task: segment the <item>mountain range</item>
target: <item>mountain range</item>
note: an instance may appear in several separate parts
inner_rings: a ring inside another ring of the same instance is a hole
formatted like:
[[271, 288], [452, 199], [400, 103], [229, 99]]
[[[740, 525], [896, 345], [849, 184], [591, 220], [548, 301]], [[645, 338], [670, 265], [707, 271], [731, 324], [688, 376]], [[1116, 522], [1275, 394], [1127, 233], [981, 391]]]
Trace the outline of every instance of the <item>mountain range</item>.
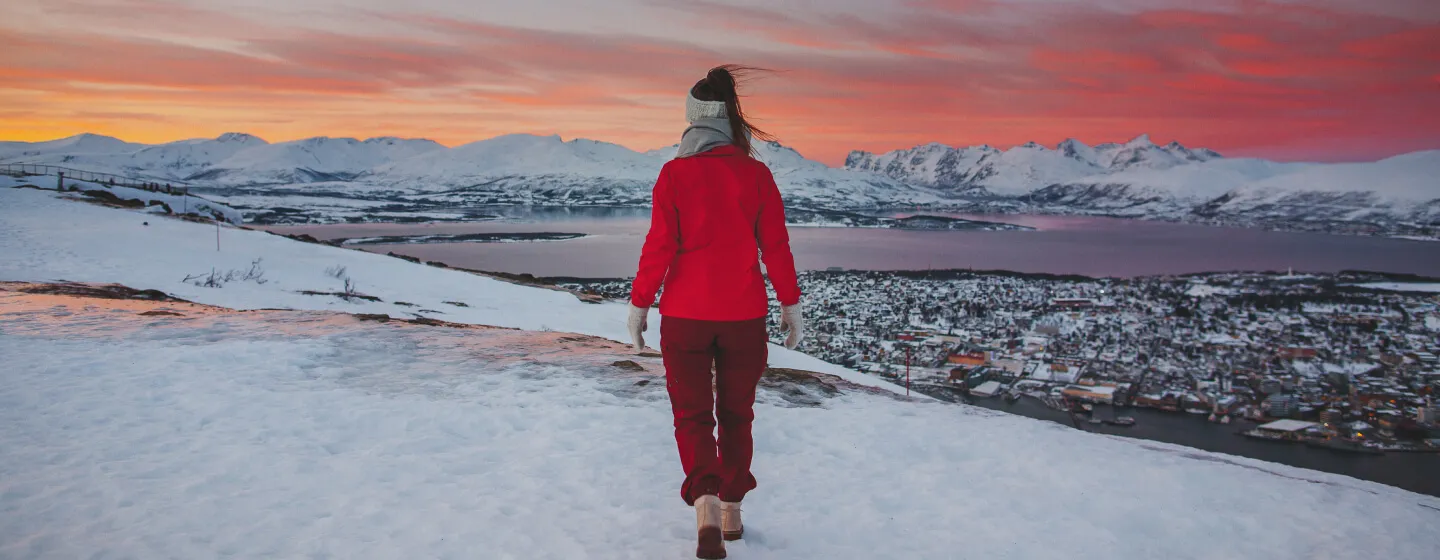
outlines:
[[[1051, 148], [1033, 142], [1003, 150], [989, 146], [955, 147], [934, 143], [885, 153], [851, 152], [841, 168], [826, 166], [776, 142], [757, 145], [757, 157], [770, 166], [789, 206], [813, 210], [924, 208], [956, 211], [1085, 214], [1258, 225], [1356, 225], [1382, 229], [1433, 228], [1440, 216], [1440, 150], [1417, 152], [1370, 163], [1286, 163], [1244, 158], [1225, 158], [1213, 150], [1152, 142], [1147, 134], [1125, 142], [1090, 146], [1070, 138]], [[326, 198], [440, 207], [487, 204], [646, 205], [657, 170], [675, 154], [674, 146], [643, 152], [600, 141], [520, 134], [507, 135], [449, 148], [430, 140], [383, 137], [364, 140], [321, 137], [273, 144], [241, 132], [148, 146], [90, 133], [47, 142], [0, 142], [0, 162], [45, 164], [147, 177], [211, 188], [245, 205], [245, 197], [259, 197], [272, 205], [277, 198], [305, 199]]]

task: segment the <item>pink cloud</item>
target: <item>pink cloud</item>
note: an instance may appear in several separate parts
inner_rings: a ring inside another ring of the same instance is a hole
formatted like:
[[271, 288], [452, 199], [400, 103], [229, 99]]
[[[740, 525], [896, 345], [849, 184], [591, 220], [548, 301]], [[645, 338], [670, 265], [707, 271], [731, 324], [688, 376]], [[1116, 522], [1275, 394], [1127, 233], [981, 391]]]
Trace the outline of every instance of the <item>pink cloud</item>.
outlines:
[[[1333, 157], [1335, 143], [1361, 143], [1375, 155], [1440, 146], [1440, 119], [1431, 108], [1440, 102], [1440, 26], [1401, 17], [1263, 0], [1238, 1], [1232, 11], [1169, 9], [1125, 13], [1075, 4], [1017, 4], [991, 0], [920, 0], [881, 15], [732, 7], [702, 0], [664, 9], [681, 25], [712, 24], [752, 42], [723, 46], [648, 36], [531, 29], [438, 15], [372, 14], [386, 33], [309, 29], [158, 0], [128, 0], [122, 8], [85, 14], [97, 28], [36, 32], [0, 27], [0, 83], [39, 95], [0, 99], [42, 115], [28, 125], [56, 131], [68, 126], [138, 127], [154, 135], [200, 127], [230, 128], [223, 119], [269, 124], [281, 135], [352, 134], [441, 135], [451, 143], [514, 130], [584, 134], [641, 148], [670, 143], [678, 132], [680, 95], [711, 64], [734, 61], [782, 70], [753, 86], [749, 109], [788, 144], [834, 164], [851, 148], [890, 149], [928, 142], [1006, 145], [1074, 137], [1093, 142], [1125, 139], [1142, 131], [1235, 153], [1300, 157], [1309, 145], [1317, 157]], [[161, 40], [123, 32], [141, 13], [156, 17], [167, 31], [193, 29], [197, 41]], [[178, 102], [186, 113], [153, 122], [136, 115], [159, 115]], [[84, 5], [71, 1], [50, 7], [79, 18]], [[236, 47], [220, 50], [199, 39], [223, 39]], [[487, 115], [482, 123], [453, 118], [457, 114]]]

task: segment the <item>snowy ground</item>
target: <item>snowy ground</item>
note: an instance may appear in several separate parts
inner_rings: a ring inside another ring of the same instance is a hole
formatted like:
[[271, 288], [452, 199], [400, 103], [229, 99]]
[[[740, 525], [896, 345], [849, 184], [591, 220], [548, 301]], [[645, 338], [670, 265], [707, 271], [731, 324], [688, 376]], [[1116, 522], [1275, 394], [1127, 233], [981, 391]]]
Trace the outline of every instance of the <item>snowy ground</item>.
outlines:
[[[0, 526], [0, 558], [690, 558], [693, 553], [693, 515], [676, 496], [681, 478], [657, 359], [633, 356], [623, 345], [539, 328], [620, 338], [623, 306], [583, 304], [567, 293], [529, 288], [354, 251], [297, 243], [264, 233], [225, 229], [221, 252], [213, 252], [213, 227], [162, 219], [140, 227], [140, 213], [56, 200], [53, 194], [0, 188], [0, 280], [117, 282], [240, 309], [289, 307], [294, 310], [234, 312], [187, 304], [80, 299], [0, 291]], [[850, 390], [815, 406], [798, 406], [779, 389], [763, 391], [757, 410], [757, 491], [746, 500], [747, 538], [730, 546], [731, 558], [1071, 558], [1080, 550], [1100, 550], [1110, 558], [1431, 558], [1440, 547], [1440, 500], [1357, 479], [1140, 440], [1104, 436], [997, 412]], [[533, 332], [373, 322], [323, 310], [415, 316], [420, 308], [444, 312], [434, 319], [526, 327]], [[186, 271], [248, 267], [256, 257], [267, 265], [266, 283], [242, 280], [208, 289], [179, 281]], [[384, 301], [354, 303], [295, 291], [338, 288], [324, 268], [345, 265], [367, 293]], [[777, 362], [804, 369], [805, 357], [777, 351]], [[643, 372], [610, 366], [622, 358], [637, 361]]]
[[[67, 179], [65, 183], [67, 189], [97, 190], [108, 191], [123, 200], [134, 200], [149, 204], [163, 203], [171, 208], [173, 212], [182, 214], [191, 213], [204, 216], [212, 216], [236, 224], [242, 223], [243, 216], [239, 211], [223, 204], [195, 196], [163, 193], [122, 186], [114, 186], [99, 182], [79, 181]], [[39, 186], [48, 189], [54, 189], [57, 178], [48, 176], [29, 176], [19, 177], [0, 175], [0, 188], [8, 188], [23, 185]], [[83, 199], [83, 195], [76, 193], [71, 196]]]
[[[0, 352], [8, 361], [0, 388], [0, 558], [687, 558], [693, 551], [693, 515], [676, 496], [680, 478], [658, 359], [638, 358], [645, 372], [630, 372], [607, 365], [629, 357], [623, 345], [550, 333], [362, 322], [346, 315], [300, 311], [226, 312], [186, 304], [92, 300], [0, 292]], [[1137, 440], [1100, 436], [1006, 414], [937, 403], [915, 403], [851, 392], [815, 408], [794, 406], [767, 390], [758, 409], [756, 472], [762, 485], [747, 501], [747, 538], [730, 546], [731, 558], [1069, 558], [1083, 541], [1115, 558], [1427, 558], [1440, 545], [1440, 500], [1352, 479]]]
[[[235, 228], [222, 228], [217, 237], [216, 227], [57, 199], [54, 192], [0, 188], [0, 267], [0, 281], [61, 281], [117, 283], [139, 289], [157, 289], [185, 300], [237, 309], [283, 308], [388, 314], [397, 317], [427, 317], [454, 322], [580, 333], [626, 342], [625, 321], [628, 313], [624, 304], [585, 304], [571, 293], [520, 286], [464, 272], [418, 265], [384, 255], [298, 242], [268, 233]], [[772, 344], [771, 365], [835, 374], [860, 384], [904, 391], [891, 384]], [[188, 276], [248, 272], [258, 258], [264, 283], [235, 279], [219, 288], [199, 286], [182, 281]], [[360, 294], [380, 298], [378, 302], [321, 295], [307, 295], [300, 292], [338, 293], [345, 289], [344, 279], [326, 272], [342, 269]], [[647, 342], [658, 348], [659, 314], [653, 312]]]

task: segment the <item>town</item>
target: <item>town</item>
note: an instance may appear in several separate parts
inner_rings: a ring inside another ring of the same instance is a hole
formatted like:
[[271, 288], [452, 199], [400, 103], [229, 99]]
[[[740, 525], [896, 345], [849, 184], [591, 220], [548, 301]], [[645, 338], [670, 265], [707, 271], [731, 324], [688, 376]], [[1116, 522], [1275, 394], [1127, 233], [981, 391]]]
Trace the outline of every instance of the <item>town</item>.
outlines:
[[[1404, 291], [1408, 285], [1374, 274], [1227, 273], [1111, 279], [954, 270], [888, 272], [830, 270], [801, 273], [810, 335], [799, 351], [905, 385], [918, 392], [953, 401], [1034, 398], [1049, 406], [1089, 417], [1087, 422], [1125, 425], [1134, 419], [1098, 411], [1142, 407], [1196, 416], [1196, 422], [1254, 422], [1254, 427], [1237, 426], [1237, 434], [1263, 440], [1300, 443], [1360, 454], [1440, 450], [1440, 294]], [[628, 297], [628, 280], [574, 282], [565, 286], [616, 300]], [[778, 337], [778, 307], [771, 299], [772, 334]]]

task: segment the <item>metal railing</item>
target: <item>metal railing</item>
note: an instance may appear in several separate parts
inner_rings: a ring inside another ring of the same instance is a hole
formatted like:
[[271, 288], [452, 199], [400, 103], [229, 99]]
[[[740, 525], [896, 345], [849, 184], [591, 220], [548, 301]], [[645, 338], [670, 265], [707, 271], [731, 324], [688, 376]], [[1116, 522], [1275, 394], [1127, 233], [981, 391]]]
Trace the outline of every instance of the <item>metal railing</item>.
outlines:
[[79, 181], [111, 186], [122, 186], [160, 192], [175, 192], [187, 191], [190, 185], [182, 181], [143, 177], [126, 176], [43, 164], [11, 163], [0, 164], [0, 174], [16, 176], [50, 176]]

